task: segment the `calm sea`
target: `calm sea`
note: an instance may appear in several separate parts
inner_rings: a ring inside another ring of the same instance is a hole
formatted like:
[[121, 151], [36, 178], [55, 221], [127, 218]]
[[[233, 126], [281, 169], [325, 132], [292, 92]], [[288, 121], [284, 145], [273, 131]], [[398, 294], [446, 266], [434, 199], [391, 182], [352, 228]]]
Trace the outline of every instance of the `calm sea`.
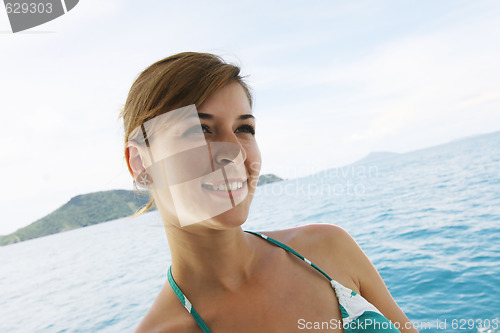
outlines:
[[[260, 187], [254, 200], [249, 220], [244, 227], [250, 230], [269, 230], [287, 228], [312, 223], [332, 223], [342, 226], [356, 239], [380, 272], [393, 296], [412, 321], [424, 332], [500, 332], [500, 131], [400, 155], [384, 155], [338, 169], [333, 169], [303, 178], [289, 180]], [[158, 213], [153, 212], [134, 219], [126, 218], [0, 248], [0, 332], [128, 332], [133, 330], [146, 312], [163, 284], [169, 263], [169, 250]]]

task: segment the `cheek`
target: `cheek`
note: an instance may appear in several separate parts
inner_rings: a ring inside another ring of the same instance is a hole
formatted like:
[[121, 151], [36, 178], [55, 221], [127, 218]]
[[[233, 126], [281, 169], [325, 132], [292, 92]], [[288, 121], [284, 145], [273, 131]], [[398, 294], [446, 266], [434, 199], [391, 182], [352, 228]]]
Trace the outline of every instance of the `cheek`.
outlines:
[[245, 146], [244, 147], [245, 151], [247, 155], [247, 159], [246, 157], [245, 163], [251, 174], [257, 175], [260, 173], [261, 163], [261, 156], [259, 148], [256, 142], [253, 143]]

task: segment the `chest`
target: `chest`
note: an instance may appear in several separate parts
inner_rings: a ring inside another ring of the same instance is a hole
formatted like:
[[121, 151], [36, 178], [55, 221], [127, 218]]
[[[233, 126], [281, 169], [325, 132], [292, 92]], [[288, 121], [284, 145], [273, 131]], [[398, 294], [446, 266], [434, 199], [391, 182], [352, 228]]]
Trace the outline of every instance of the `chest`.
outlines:
[[313, 268], [292, 258], [275, 264], [263, 271], [251, 281], [237, 291], [223, 296], [207, 305], [204, 320], [214, 333], [231, 332], [302, 332], [306, 331], [323, 332], [342, 332], [340, 311], [337, 298], [328, 280]]

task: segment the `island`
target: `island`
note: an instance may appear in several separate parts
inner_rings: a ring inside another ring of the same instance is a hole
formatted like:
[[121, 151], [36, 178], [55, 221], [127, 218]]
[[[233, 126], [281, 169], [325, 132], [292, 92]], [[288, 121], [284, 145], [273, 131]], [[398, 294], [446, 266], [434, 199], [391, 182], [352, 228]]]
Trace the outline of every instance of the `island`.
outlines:
[[[109, 190], [79, 195], [72, 198], [64, 205], [42, 218], [10, 234], [4, 236], [0, 236], [0, 246], [12, 244], [57, 233], [101, 223], [132, 215], [148, 203], [150, 199], [148, 193], [144, 191], [116, 190]], [[283, 179], [273, 174], [260, 175], [257, 186], [282, 180]], [[155, 209], [154, 205], [151, 209]]]

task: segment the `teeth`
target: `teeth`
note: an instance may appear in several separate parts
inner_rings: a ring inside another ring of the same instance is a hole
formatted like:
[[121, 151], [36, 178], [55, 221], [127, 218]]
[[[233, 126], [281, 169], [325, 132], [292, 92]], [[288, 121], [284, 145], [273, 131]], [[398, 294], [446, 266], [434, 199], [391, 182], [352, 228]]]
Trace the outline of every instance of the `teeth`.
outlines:
[[[229, 186], [229, 190], [233, 190], [232, 191], [242, 188], [243, 184], [242, 182], [233, 182], [228, 184]], [[211, 185], [213, 191], [227, 191], [226, 184], [222, 184], [220, 185]]]

